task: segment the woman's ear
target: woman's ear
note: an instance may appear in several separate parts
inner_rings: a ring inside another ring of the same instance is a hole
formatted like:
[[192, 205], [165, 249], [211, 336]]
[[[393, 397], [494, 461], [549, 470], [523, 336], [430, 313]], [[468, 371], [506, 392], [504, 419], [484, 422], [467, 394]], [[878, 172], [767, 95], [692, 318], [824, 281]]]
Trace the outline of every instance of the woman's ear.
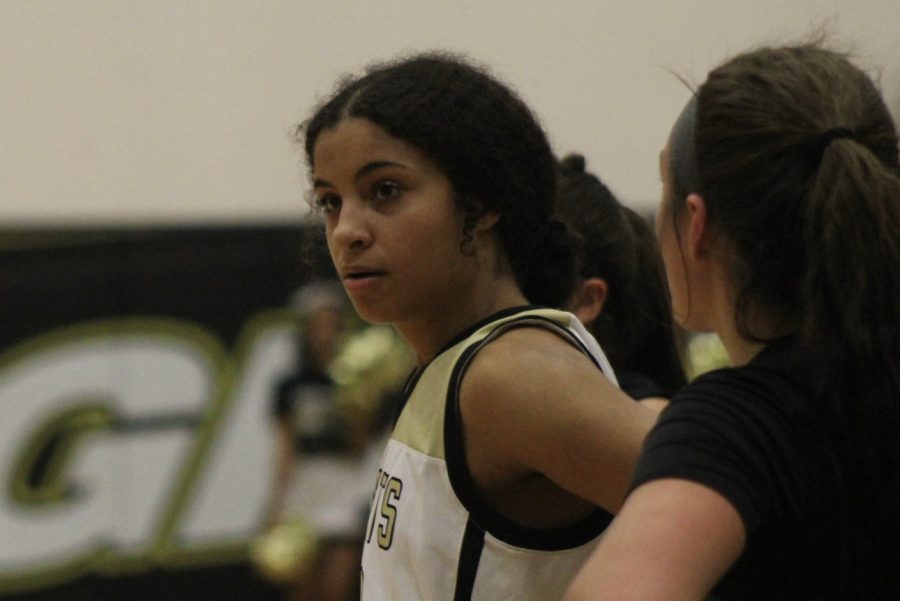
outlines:
[[608, 294], [608, 286], [604, 279], [597, 277], [591, 277], [580, 282], [573, 297], [569, 310], [576, 316], [583, 325], [588, 326], [594, 322], [601, 314]]
[[495, 211], [483, 211], [480, 205], [476, 205], [476, 210], [472, 212], [461, 212], [463, 219], [461, 234], [462, 238], [460, 248], [464, 255], [473, 256], [477, 253], [477, 247], [490, 242], [495, 244], [497, 236], [490, 231], [499, 222], [501, 215]]
[[714, 233], [708, 221], [708, 214], [705, 200], [700, 194], [692, 193], [687, 197], [686, 202], [688, 222], [688, 253], [691, 259], [695, 261], [705, 259], [710, 255], [710, 251], [714, 238]]
[[499, 221], [501, 216], [500, 213], [493, 211], [486, 211], [480, 215], [476, 223], [475, 231], [485, 231], [490, 229], [496, 225]]

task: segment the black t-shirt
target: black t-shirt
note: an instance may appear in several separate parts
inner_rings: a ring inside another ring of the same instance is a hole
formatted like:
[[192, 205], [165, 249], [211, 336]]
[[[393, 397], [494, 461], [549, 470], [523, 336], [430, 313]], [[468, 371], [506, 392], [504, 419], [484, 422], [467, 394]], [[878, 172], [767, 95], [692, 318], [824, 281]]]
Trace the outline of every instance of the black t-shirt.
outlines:
[[815, 408], [791, 365], [791, 338], [771, 344], [746, 366], [718, 370], [704, 374], [676, 394], [645, 442], [631, 487], [660, 478], [673, 477], [702, 483], [727, 498], [741, 515], [748, 535], [745, 552], [714, 591], [717, 599], [789, 600], [796, 601], [819, 599], [836, 585], [833, 515], [829, 500], [834, 498], [836, 486], [824, 456], [825, 444], [816, 416]]
[[668, 398], [672, 395], [665, 390], [649, 377], [639, 372], [616, 372], [616, 376], [620, 389], [633, 399], [640, 400], [651, 397]]
[[347, 449], [347, 427], [344, 416], [335, 402], [335, 384], [327, 374], [315, 371], [303, 371], [285, 379], [278, 384], [274, 400], [273, 412], [280, 421], [290, 419], [294, 432], [297, 454], [340, 453]]

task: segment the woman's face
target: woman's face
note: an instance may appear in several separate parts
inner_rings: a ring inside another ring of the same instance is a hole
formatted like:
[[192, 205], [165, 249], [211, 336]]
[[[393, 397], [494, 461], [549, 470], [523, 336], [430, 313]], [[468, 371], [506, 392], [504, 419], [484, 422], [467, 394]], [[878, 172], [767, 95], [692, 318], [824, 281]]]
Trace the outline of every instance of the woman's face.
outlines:
[[453, 186], [442, 171], [417, 148], [388, 134], [384, 129], [363, 118], [350, 118], [321, 133], [314, 146], [314, 191], [317, 205], [323, 210], [328, 247], [334, 264], [346, 290], [360, 316], [371, 322], [400, 324], [407, 321], [438, 320], [454, 305], [465, 301], [463, 290], [470, 285], [475, 261], [460, 251], [463, 235], [463, 213], [455, 206]]

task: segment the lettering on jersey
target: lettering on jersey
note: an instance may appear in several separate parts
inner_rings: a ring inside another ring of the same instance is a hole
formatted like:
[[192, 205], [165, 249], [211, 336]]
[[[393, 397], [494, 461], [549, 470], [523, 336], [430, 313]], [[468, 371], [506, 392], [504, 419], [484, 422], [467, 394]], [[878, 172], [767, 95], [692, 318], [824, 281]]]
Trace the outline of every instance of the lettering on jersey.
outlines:
[[403, 481], [379, 469], [370, 513], [366, 543], [370, 543], [377, 530], [376, 540], [380, 548], [387, 550], [391, 547], [393, 540], [393, 535], [398, 513], [398, 507], [397, 503], [401, 497], [403, 486]]

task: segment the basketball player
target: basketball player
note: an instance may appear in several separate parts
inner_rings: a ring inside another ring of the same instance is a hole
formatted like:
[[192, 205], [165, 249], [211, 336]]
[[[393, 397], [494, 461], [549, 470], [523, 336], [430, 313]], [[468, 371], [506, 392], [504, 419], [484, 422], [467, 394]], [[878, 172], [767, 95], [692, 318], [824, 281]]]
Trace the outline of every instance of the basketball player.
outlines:
[[622, 500], [643, 437], [656, 415], [623, 395], [603, 353], [573, 315], [546, 307], [561, 306], [571, 293], [576, 278], [572, 241], [566, 227], [553, 219], [555, 161], [545, 135], [531, 111], [510, 88], [465, 58], [427, 53], [371, 67], [364, 75], [346, 80], [299, 131], [311, 172], [316, 204], [323, 214], [328, 246], [336, 268], [359, 315], [368, 321], [394, 324], [415, 354], [418, 367], [407, 385], [402, 408], [377, 473], [362, 562], [362, 598], [366, 601], [431, 600], [559, 599]]

